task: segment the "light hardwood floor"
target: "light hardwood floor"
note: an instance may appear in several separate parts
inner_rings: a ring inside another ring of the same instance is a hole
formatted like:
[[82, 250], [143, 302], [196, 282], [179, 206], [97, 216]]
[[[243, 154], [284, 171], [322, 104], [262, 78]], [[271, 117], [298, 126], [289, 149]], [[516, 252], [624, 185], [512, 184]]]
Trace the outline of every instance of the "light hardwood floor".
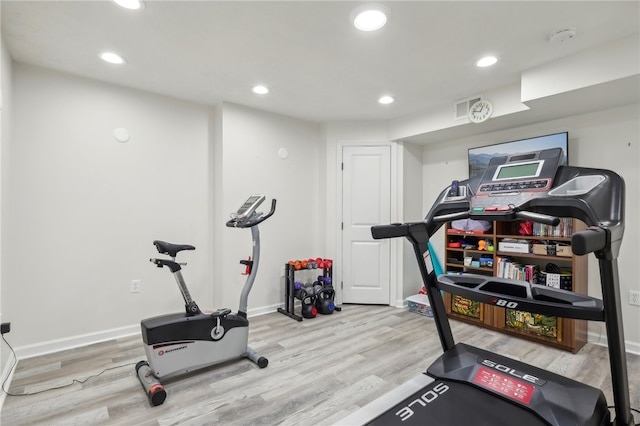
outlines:
[[[227, 363], [165, 384], [168, 396], [164, 404], [157, 407], [150, 406], [135, 373], [134, 364], [145, 357], [140, 337], [134, 336], [49, 355], [23, 360], [18, 363], [10, 388], [11, 393], [33, 392], [70, 383], [74, 379], [82, 380], [107, 368], [124, 365], [80, 384], [31, 396], [6, 397], [1, 417], [2, 425], [270, 425], [331, 424], [423, 371], [442, 352], [433, 320], [406, 310], [380, 306], [345, 305], [342, 312], [297, 322], [277, 312], [250, 319], [250, 345], [271, 361], [266, 369], [260, 369], [248, 360]], [[575, 355], [473, 326], [451, 321], [456, 341], [464, 342], [512, 357], [603, 389], [611, 405], [612, 399], [606, 348], [589, 343]], [[640, 356], [628, 355], [632, 407], [640, 409]]]

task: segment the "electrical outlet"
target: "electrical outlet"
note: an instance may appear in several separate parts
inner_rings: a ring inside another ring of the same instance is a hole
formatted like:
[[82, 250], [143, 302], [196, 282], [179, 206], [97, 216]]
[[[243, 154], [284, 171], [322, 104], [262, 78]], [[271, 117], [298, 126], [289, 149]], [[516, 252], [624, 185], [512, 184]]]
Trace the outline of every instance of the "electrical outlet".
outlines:
[[629, 304], [631, 305], [640, 306], [640, 291], [630, 291], [629, 294]]
[[131, 290], [129, 290], [133, 293], [137, 293], [140, 292], [141, 288], [141, 281], [139, 280], [132, 280], [131, 283]]
[[1, 323], [0, 326], [0, 334], [4, 335], [5, 334], [10, 332], [10, 328], [11, 324], [10, 322], [5, 322], [7, 323]]

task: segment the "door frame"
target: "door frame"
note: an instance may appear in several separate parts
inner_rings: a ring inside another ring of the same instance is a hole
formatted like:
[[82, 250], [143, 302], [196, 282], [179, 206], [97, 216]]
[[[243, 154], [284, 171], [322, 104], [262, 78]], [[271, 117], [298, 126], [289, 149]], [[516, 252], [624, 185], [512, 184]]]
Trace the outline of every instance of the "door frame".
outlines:
[[[343, 172], [342, 167], [344, 147], [369, 147], [390, 146], [390, 174], [391, 222], [398, 222], [403, 217], [402, 206], [403, 192], [399, 177], [402, 170], [402, 143], [394, 141], [363, 141], [359, 142], [350, 141], [336, 143], [336, 209], [335, 213], [338, 223], [336, 227], [336, 252], [337, 268], [334, 268], [333, 274], [335, 278], [336, 298], [337, 303], [341, 304], [343, 300], [343, 233], [341, 225], [343, 221]], [[402, 269], [403, 249], [403, 239], [396, 238], [390, 240], [390, 265], [389, 306], [404, 307], [403, 290], [403, 273]]]

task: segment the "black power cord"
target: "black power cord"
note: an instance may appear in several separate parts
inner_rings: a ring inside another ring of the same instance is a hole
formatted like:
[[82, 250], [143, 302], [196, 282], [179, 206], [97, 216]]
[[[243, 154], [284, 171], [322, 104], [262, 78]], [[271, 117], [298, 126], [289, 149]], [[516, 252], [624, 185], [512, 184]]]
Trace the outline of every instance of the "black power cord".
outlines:
[[[6, 383], [11, 374], [10, 372], [5, 379], [2, 384], [2, 390], [6, 395], [11, 396], [17, 397], [22, 396], [28, 396], [35, 395], [55, 390], [66, 388], [71, 386], [75, 384], [84, 384], [89, 380], [97, 377], [108, 371], [128, 366], [134, 365], [135, 361], [131, 363], [129, 363], [108, 368], [104, 369], [100, 373], [93, 375], [81, 380], [79, 379], [73, 379], [71, 383], [34, 392], [17, 394], [9, 392], [5, 388]], [[13, 348], [7, 341], [2, 334], [2, 339], [12, 352], [14, 359], [12, 367], [9, 371], [13, 371], [17, 364], [17, 357]]]

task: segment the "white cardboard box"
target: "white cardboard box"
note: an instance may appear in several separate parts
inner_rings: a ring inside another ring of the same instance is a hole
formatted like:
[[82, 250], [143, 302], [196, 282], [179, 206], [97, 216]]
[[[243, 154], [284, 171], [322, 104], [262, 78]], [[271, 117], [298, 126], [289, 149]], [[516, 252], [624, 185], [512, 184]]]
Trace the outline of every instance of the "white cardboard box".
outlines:
[[500, 241], [498, 244], [498, 251], [504, 252], [523, 253], [529, 253], [529, 243], [506, 242]]

